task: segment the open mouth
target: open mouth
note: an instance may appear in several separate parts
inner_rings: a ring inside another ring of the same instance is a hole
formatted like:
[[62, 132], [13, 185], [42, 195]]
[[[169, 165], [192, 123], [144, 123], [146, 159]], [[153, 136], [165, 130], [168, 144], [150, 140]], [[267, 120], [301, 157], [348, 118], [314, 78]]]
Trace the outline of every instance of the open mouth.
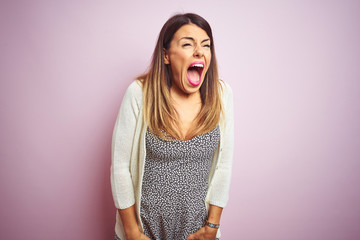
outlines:
[[187, 71], [187, 76], [188, 80], [193, 86], [197, 86], [200, 84], [203, 70], [204, 68], [204, 63], [202, 62], [193, 62], [189, 67]]

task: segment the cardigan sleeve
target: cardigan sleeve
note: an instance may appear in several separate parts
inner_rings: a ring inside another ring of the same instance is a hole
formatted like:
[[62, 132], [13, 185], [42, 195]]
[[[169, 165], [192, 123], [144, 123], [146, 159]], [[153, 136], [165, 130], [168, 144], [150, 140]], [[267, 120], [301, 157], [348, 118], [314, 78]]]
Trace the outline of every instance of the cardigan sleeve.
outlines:
[[141, 102], [142, 90], [137, 81], [134, 81], [127, 89], [123, 98], [117, 117], [113, 131], [112, 142], [111, 169], [111, 186], [115, 207], [119, 209], [127, 208], [131, 206], [135, 203], [134, 190], [130, 172], [130, 162], [137, 119], [139, 115], [139, 100]]
[[212, 189], [209, 200], [210, 204], [215, 205], [221, 207], [225, 207], [228, 201], [229, 196], [229, 192], [232, 170], [233, 153], [234, 145], [234, 125], [233, 102], [233, 96], [232, 91], [229, 85], [223, 82], [223, 103], [225, 116], [224, 121], [224, 129], [221, 133], [221, 139], [222, 143], [220, 143], [219, 155], [218, 164], [217, 164], [211, 185], [212, 185]]

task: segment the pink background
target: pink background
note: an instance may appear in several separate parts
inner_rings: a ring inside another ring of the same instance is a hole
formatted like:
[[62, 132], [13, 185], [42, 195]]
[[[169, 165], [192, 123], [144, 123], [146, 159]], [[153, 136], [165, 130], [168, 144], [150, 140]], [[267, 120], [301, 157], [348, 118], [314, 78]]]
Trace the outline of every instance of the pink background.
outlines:
[[230, 201], [223, 214], [222, 223], [223, 240], [360, 240], [360, 26], [360, 1], [327, 1], [214, 1], [99, 1], [91, 0], [21, 1], [1, 1], [0, 8], [0, 96], [1, 144], [0, 159], [0, 239], [13, 240], [32, 239], [87, 240], [112, 239], [115, 220], [115, 210], [111, 196], [109, 174], [112, 130], [124, 91], [135, 76], [145, 71], [149, 63], [158, 33], [168, 17], [177, 12], [195, 12], [208, 19], [213, 29], [221, 77], [231, 85], [235, 94], [236, 137], [233, 174]]

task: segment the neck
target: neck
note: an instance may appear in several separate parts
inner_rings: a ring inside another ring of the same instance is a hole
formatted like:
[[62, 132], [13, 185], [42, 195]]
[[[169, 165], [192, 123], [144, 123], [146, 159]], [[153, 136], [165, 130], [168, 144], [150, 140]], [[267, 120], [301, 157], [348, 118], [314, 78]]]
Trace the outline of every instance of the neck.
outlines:
[[197, 103], [201, 103], [201, 95], [199, 90], [195, 91], [197, 92], [190, 93], [186, 93], [177, 88], [173, 86], [170, 89], [170, 95], [172, 99], [173, 99], [175, 103], [183, 103], [188, 102]]

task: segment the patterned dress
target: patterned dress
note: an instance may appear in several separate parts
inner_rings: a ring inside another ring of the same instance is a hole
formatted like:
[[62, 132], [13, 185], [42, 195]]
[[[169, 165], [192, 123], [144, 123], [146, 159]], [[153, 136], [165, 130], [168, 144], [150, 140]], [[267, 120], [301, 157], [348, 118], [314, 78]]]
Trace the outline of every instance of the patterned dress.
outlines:
[[205, 134], [199, 135], [189, 140], [185, 141], [175, 139], [167, 141], [155, 135], [148, 130], [146, 136], [146, 155], [143, 180], [140, 213], [144, 228], [144, 234], [153, 240], [175, 240], [187, 239], [188, 235], [197, 231], [203, 226], [203, 222], [207, 219], [207, 214], [205, 206], [205, 199], [208, 187], [208, 177], [212, 161], [213, 155], [219, 143], [220, 135], [219, 125], [211, 131]]
[[[212, 161], [213, 155], [219, 143], [220, 137], [220, 130], [218, 125], [212, 131], [195, 137], [187, 141], [173, 139], [171, 140], [165, 140], [147, 130], [146, 137], [146, 157], [145, 161], [140, 210], [140, 216], [143, 224], [144, 234], [153, 240], [186, 240], [189, 234], [193, 233], [200, 229], [207, 218], [207, 212], [205, 206], [205, 202], [208, 186], [208, 177]], [[115, 240], [121, 239], [115, 235]]]

